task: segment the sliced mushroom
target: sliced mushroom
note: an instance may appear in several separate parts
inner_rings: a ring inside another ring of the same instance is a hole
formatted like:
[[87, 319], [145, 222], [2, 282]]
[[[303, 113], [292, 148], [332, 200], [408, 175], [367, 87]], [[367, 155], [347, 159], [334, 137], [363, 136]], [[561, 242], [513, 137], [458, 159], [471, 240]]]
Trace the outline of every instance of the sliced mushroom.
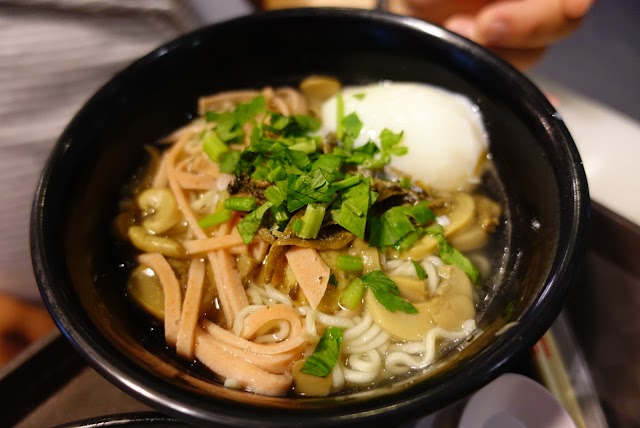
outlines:
[[418, 303], [425, 302], [428, 297], [428, 290], [424, 280], [422, 280], [412, 277], [404, 275], [389, 275], [390, 279], [397, 285], [401, 296], [412, 303]]
[[156, 318], [160, 320], [164, 319], [164, 294], [162, 286], [154, 271], [146, 265], [139, 265], [131, 272], [127, 285], [127, 292], [130, 298], [141, 308]]
[[416, 260], [421, 260], [427, 256], [435, 253], [438, 247], [438, 241], [433, 237], [429, 235], [425, 235], [407, 251], [406, 255], [410, 258]]
[[484, 247], [489, 242], [489, 236], [483, 227], [478, 224], [472, 224], [472, 225], [451, 237], [449, 239], [450, 244], [460, 251], [464, 252], [471, 251]]
[[167, 188], [151, 188], [144, 191], [138, 196], [137, 201], [139, 207], [146, 215], [142, 221], [142, 226], [148, 230], [155, 233], [162, 233], [170, 229], [180, 221], [181, 215], [174, 197], [171, 191]]
[[152, 253], [153, 252], [158, 252], [168, 257], [180, 258], [185, 256], [185, 251], [179, 242], [173, 239], [165, 237], [149, 234], [146, 229], [140, 226], [133, 226], [128, 229], [127, 235], [134, 246], [141, 251]]
[[380, 257], [379, 251], [377, 247], [369, 246], [367, 242], [358, 238], [352, 241], [351, 247], [348, 251], [350, 255], [362, 257], [363, 267], [362, 273], [364, 274], [376, 270], [381, 270]]
[[453, 195], [453, 206], [451, 211], [448, 216], [449, 224], [444, 227], [444, 233], [446, 237], [448, 237], [468, 226], [474, 221], [476, 212], [475, 203], [473, 197], [469, 194], [465, 192], [458, 192]]
[[294, 392], [299, 395], [314, 397], [320, 397], [328, 395], [330, 393], [332, 385], [332, 375], [331, 373], [325, 377], [316, 376], [301, 372], [301, 370], [304, 364], [305, 360], [299, 360], [292, 366], [292, 374], [294, 385]]
[[475, 198], [475, 202], [477, 209], [477, 220], [479, 224], [485, 231], [490, 233], [494, 231], [500, 220], [502, 210], [499, 204], [486, 196], [478, 195]]
[[366, 307], [375, 322], [383, 329], [393, 337], [400, 340], [415, 341], [423, 339], [429, 330], [438, 326], [451, 331], [459, 330], [464, 322], [475, 317], [475, 306], [473, 300], [473, 290], [471, 282], [463, 271], [454, 266], [445, 265], [439, 271], [441, 282], [434, 297], [423, 303], [413, 303], [418, 312], [414, 314], [409, 314], [398, 311], [392, 312], [383, 307], [376, 299], [371, 291], [367, 290], [365, 298]]
[[334, 78], [326, 76], [317, 75], [305, 78], [299, 85], [301, 91], [311, 102], [322, 102], [341, 91], [341, 85], [340, 81]]

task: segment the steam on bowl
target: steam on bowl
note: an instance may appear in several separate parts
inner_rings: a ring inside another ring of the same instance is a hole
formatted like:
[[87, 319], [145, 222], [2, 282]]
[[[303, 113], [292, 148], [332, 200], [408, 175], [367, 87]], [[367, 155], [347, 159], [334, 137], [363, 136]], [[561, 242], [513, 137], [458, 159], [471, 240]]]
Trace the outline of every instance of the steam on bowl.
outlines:
[[[331, 9], [306, 9], [257, 14], [204, 28], [164, 45], [122, 71], [95, 94], [77, 114], [58, 141], [43, 172], [33, 204], [31, 231], [33, 265], [43, 298], [58, 327], [97, 371], [137, 398], [185, 421], [202, 424], [218, 423], [241, 426], [296, 425], [318, 426], [393, 421], [427, 414], [476, 390], [507, 369], [509, 361], [535, 343], [557, 316], [574, 281], [584, 250], [589, 198], [585, 176], [575, 145], [557, 112], [523, 75], [481, 47], [438, 27], [414, 19], [368, 11]], [[450, 353], [431, 369], [367, 391], [327, 398], [284, 398], [263, 396], [222, 387], [199, 368], [178, 359], [126, 299], [122, 288], [127, 276], [114, 245], [111, 226], [122, 188], [145, 159], [144, 145], [155, 142], [186, 123], [195, 114], [197, 97], [226, 90], [297, 84], [310, 74], [338, 77], [344, 84], [366, 84], [383, 80], [423, 82], [464, 94], [478, 105], [483, 116], [496, 176], [507, 203], [505, 228], [508, 247], [495, 290], [478, 321], [479, 331], [473, 341], [457, 352]], [[508, 321], [516, 323], [496, 336]]]

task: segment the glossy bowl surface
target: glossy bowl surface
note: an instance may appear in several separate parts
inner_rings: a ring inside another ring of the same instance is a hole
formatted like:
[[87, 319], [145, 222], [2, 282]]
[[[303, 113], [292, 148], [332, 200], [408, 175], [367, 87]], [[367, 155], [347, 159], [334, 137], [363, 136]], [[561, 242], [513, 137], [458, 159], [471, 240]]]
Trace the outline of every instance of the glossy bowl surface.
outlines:
[[[31, 230], [33, 265], [43, 299], [63, 333], [100, 373], [142, 401], [183, 420], [201, 424], [219, 423], [240, 426], [320, 426], [398, 422], [407, 418], [425, 415], [478, 389], [508, 368], [508, 362], [530, 348], [551, 324], [562, 307], [579, 268], [585, 245], [589, 198], [586, 181], [579, 155], [561, 118], [536, 87], [508, 64], [468, 40], [419, 20], [369, 11], [330, 9], [307, 9], [262, 13], [207, 27], [164, 45], [123, 70], [94, 95], [78, 113], [58, 141], [43, 172], [34, 201]], [[334, 75], [347, 84], [388, 80], [428, 82], [466, 95], [480, 105], [490, 140], [490, 150], [509, 205], [509, 250], [500, 285], [480, 324], [485, 332], [463, 350], [441, 364], [428, 376], [424, 374], [361, 394], [324, 399], [295, 399], [263, 397], [204, 383], [200, 372], [177, 360], [126, 301], [122, 291], [125, 270], [114, 251], [109, 227], [122, 186], [144, 160], [143, 144], [151, 143], [187, 122], [194, 113], [198, 96], [228, 89], [296, 84], [310, 74]], [[505, 322], [503, 315], [508, 304], [516, 324], [499, 337], [494, 334]]]

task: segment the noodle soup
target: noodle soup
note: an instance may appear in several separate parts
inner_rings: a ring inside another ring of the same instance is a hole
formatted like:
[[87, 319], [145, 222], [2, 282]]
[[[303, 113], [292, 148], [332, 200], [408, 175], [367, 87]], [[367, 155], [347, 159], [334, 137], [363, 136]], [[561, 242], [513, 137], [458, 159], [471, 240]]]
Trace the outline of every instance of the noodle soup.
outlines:
[[[476, 107], [463, 97], [434, 88], [387, 84], [345, 89], [333, 78], [309, 77], [298, 86], [227, 92], [199, 99], [199, 117], [149, 149], [151, 161], [141, 178], [127, 187], [115, 224], [118, 235], [135, 249], [134, 265], [125, 288], [128, 298], [155, 322], [162, 323], [165, 342], [186, 362], [197, 361], [226, 386], [272, 396], [292, 395], [325, 396], [374, 387], [389, 379], [427, 368], [447, 350], [468, 340], [478, 331], [479, 311], [488, 297], [500, 246], [495, 244], [504, 214], [499, 198], [488, 191], [480, 179], [490, 168], [481, 120]], [[410, 111], [425, 111], [424, 103], [451, 103], [451, 109], [437, 109], [438, 117], [424, 133], [411, 120], [400, 130], [407, 112], [390, 125], [379, 118], [389, 116], [388, 92], [398, 90], [417, 95], [418, 108], [409, 106]], [[440, 141], [447, 129], [458, 132], [454, 140]], [[417, 141], [428, 133], [429, 143]], [[450, 115], [457, 121], [451, 128]]]

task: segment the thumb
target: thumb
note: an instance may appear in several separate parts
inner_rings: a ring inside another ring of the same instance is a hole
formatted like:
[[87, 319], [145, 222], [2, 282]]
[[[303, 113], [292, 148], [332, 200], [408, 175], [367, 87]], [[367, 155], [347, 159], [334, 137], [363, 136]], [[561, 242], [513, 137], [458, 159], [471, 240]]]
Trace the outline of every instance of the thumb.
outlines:
[[578, 0], [505, 0], [491, 3], [481, 10], [477, 15], [472, 35], [472, 39], [481, 44], [489, 46], [507, 48], [539, 48], [547, 46], [572, 31], [578, 26], [579, 20], [567, 16], [563, 1], [580, 1]]

